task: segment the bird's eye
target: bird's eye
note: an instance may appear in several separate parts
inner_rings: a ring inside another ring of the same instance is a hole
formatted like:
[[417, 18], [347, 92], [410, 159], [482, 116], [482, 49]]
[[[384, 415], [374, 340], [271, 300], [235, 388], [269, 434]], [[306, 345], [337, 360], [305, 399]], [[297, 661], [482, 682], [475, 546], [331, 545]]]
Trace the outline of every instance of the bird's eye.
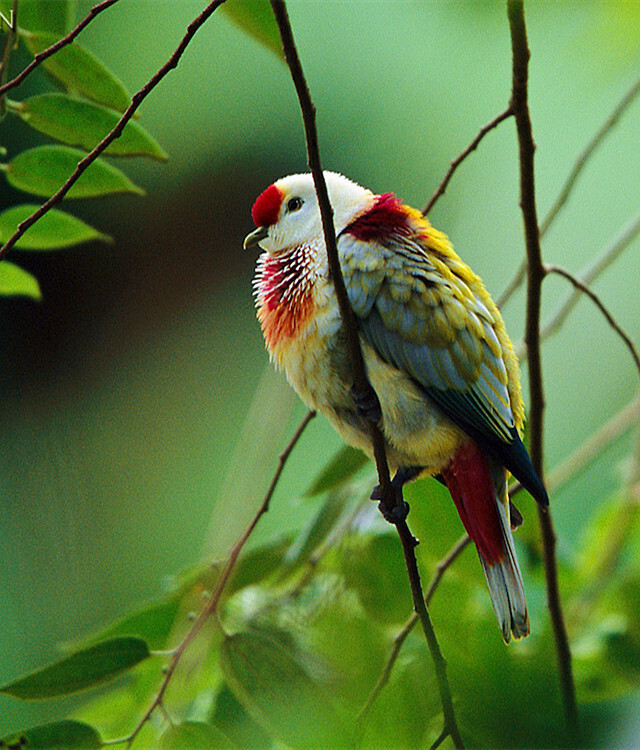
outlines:
[[287, 212], [293, 212], [297, 211], [301, 208], [303, 204], [303, 200], [299, 197], [295, 197], [290, 199], [287, 203]]

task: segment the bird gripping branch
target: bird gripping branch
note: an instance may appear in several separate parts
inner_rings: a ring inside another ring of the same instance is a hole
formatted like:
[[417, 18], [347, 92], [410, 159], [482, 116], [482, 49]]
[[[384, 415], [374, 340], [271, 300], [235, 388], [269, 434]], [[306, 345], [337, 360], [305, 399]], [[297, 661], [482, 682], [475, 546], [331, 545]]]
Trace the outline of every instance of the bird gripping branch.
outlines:
[[[475, 542], [504, 640], [526, 636], [530, 629], [524, 589], [514, 547], [507, 481], [511, 472], [542, 506], [549, 504], [545, 488], [534, 470], [521, 439], [524, 415], [517, 360], [500, 314], [480, 279], [456, 254], [446, 236], [431, 226], [419, 211], [405, 205], [391, 193], [377, 195], [336, 173], [324, 172], [332, 206], [340, 262], [350, 302], [357, 319], [367, 375], [380, 403], [377, 414], [396, 488], [421, 475], [434, 475], [447, 485], [466, 531]], [[337, 300], [329, 273], [317, 197], [311, 174], [285, 176], [267, 188], [255, 201], [251, 214], [257, 227], [245, 240], [245, 247], [259, 246], [264, 250], [258, 261], [254, 286], [257, 310], [269, 355], [308, 407], [324, 414], [347, 443], [372, 455], [370, 431], [371, 406], [354, 399], [349, 362]]]

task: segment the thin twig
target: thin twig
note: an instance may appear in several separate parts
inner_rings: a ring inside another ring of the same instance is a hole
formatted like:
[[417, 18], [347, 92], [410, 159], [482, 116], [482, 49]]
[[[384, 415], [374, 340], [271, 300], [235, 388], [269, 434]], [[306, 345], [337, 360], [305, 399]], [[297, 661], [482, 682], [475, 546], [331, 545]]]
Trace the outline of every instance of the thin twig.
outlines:
[[[574, 619], [584, 622], [588, 620], [600, 596], [607, 586], [619, 565], [622, 554], [637, 526], [637, 521], [640, 514], [640, 433], [636, 433], [635, 445], [631, 457], [631, 462], [625, 484], [625, 490], [615, 517], [615, 522], [610, 525], [595, 568], [589, 577], [589, 583], [580, 592], [573, 603], [572, 612]], [[635, 415], [637, 421], [639, 400], [635, 399], [636, 410]]]
[[[414, 612], [394, 638], [393, 645], [384, 668], [361, 710], [360, 710], [357, 718], [361, 721], [365, 719], [380, 693], [388, 682], [403, 645], [418, 621], [418, 615]], [[447, 570], [471, 541], [470, 537], [465, 533], [452, 547], [444, 557], [436, 564], [436, 568], [425, 595], [425, 601], [428, 606], [442, 578]]]
[[451, 161], [449, 169], [438, 187], [429, 199], [422, 212], [425, 217], [431, 210], [439, 198], [445, 193], [449, 183], [454, 173], [458, 167], [477, 147], [486, 134], [498, 126], [503, 121], [514, 114], [510, 104], [506, 109], [481, 128], [476, 136], [471, 142], [456, 158]]
[[52, 55], [65, 46], [71, 43], [78, 35], [99, 13], [118, 2], [120, 0], [103, 0], [90, 9], [89, 13], [66, 35], [57, 41], [51, 46], [35, 55], [33, 61], [22, 70], [17, 76], [0, 87], [0, 98], [9, 90], [16, 87], [24, 81], [30, 74], [35, 69], [45, 60]]
[[132, 732], [125, 740], [130, 747], [145, 724], [157, 708], [161, 707], [167, 689], [185, 651], [204, 625], [216, 611], [221, 597], [234, 569], [240, 553], [260, 520], [268, 511], [270, 502], [285, 465], [291, 453], [308, 424], [315, 417], [316, 412], [309, 410], [286, 447], [280, 455], [278, 465], [262, 503], [242, 535], [231, 549], [225, 566], [216, 584], [215, 589], [179, 644], [172, 652], [172, 657], [165, 673], [159, 689], [148, 708]]
[[[311, 99], [295, 44], [284, 0], [270, 0], [279, 29], [286, 61], [289, 67], [298, 97], [305, 130], [308, 160], [318, 197], [330, 273], [332, 278], [346, 336], [354, 387], [360, 393], [373, 392], [366, 374], [356, 320], [350, 305], [340, 266], [336, 242], [332, 211], [321, 165], [315, 121], [315, 108]], [[444, 661], [424, 600], [415, 554], [416, 543], [404, 519], [395, 522], [402, 545], [408, 572], [415, 609], [420, 618], [434, 664], [444, 714], [445, 730], [451, 737], [456, 747], [463, 747], [456, 720]], [[371, 422], [370, 426], [373, 449], [382, 497], [382, 504], [388, 511], [403, 502], [400, 492], [396, 494], [391, 484], [383, 436], [377, 424]]]
[[[583, 285], [591, 285], [598, 276], [613, 263], [640, 233], [640, 214], [637, 214], [629, 223], [612, 241], [603, 251], [598, 258], [576, 277]], [[581, 291], [574, 290], [567, 297], [565, 301], [559, 307], [554, 315], [542, 326], [541, 339], [543, 341], [558, 332], [581, 297]], [[515, 347], [517, 355], [521, 362], [527, 359], [527, 351], [520, 342]]]
[[623, 330], [598, 296], [585, 284], [567, 270], [561, 267], [553, 265], [545, 265], [545, 270], [547, 274], [556, 274], [568, 280], [581, 293], [590, 298], [592, 302], [596, 305], [609, 324], [618, 335], [622, 339], [629, 350], [637, 368], [640, 374], [640, 358], [634, 344], [630, 338]]
[[[507, 6], [513, 53], [513, 81], [511, 102], [515, 116], [519, 148], [520, 180], [520, 205], [523, 216], [527, 261], [527, 299], [525, 341], [527, 347], [530, 397], [529, 429], [531, 461], [539, 476], [543, 479], [543, 433], [544, 399], [540, 344], [540, 325], [541, 291], [545, 273], [542, 261], [535, 196], [534, 155], [535, 148], [528, 105], [528, 64], [530, 56], [525, 23], [523, 0], [508, 0]], [[576, 737], [578, 733], [578, 715], [570, 651], [559, 592], [555, 549], [556, 539], [550, 513], [537, 508], [542, 534], [548, 606], [553, 627], [559, 670], [561, 692], [566, 723], [569, 733]]]
[[188, 26], [185, 35], [167, 61], [132, 98], [130, 105], [126, 109], [113, 129], [79, 162], [71, 175], [55, 193], [30, 216], [19, 224], [15, 232], [0, 249], [0, 261], [4, 258], [9, 251], [28, 229], [54, 206], [61, 201], [82, 174], [115, 139], [119, 136], [142, 102], [170, 71], [177, 67], [179, 61], [194, 35], [219, 6], [223, 4], [226, 0], [213, 0], [206, 7]]
[[[540, 225], [540, 235], [542, 239], [567, 201], [580, 173], [601, 144], [617, 123], [621, 116], [640, 92], [640, 78], [638, 78], [626, 92], [603, 124], [578, 156], [559, 194]], [[498, 300], [498, 307], [502, 307], [522, 284], [526, 273], [526, 260], [521, 265], [513, 278]]]

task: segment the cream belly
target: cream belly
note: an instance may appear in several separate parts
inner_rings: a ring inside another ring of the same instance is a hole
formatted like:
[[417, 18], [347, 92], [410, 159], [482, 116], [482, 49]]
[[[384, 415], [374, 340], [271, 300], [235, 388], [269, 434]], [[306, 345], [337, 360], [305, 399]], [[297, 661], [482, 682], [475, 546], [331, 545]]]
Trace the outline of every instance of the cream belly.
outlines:
[[[368, 425], [358, 414], [351, 393], [351, 381], [347, 353], [340, 335], [340, 317], [326, 309], [317, 309], [314, 317], [295, 338], [277, 345], [272, 352], [272, 359], [285, 373], [289, 382], [307, 406], [325, 415], [346, 442], [372, 456], [372, 449]], [[378, 396], [382, 412], [382, 429], [387, 445], [387, 457], [392, 471], [401, 466], [424, 466], [430, 474], [437, 473], [451, 461], [458, 448], [468, 439], [464, 432], [438, 409], [407, 375], [383, 361], [361, 337], [361, 344], [369, 379]]]

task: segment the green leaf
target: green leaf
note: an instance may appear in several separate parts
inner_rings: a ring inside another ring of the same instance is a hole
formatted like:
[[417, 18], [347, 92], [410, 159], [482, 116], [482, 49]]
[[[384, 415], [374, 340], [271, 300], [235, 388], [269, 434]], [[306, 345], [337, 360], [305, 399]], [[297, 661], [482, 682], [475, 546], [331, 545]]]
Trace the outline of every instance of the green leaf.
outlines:
[[[44, 197], [48, 197], [57, 191], [73, 172], [81, 159], [86, 155], [82, 152], [65, 146], [41, 146], [19, 153], [5, 168], [7, 178], [11, 185], [20, 190]], [[137, 186], [121, 171], [101, 159], [95, 159], [67, 193], [67, 197], [94, 197], [108, 194], [125, 193], [144, 194], [143, 190]]]
[[341, 448], [337, 453], [322, 470], [311, 486], [305, 493], [309, 498], [336, 488], [343, 485], [355, 475], [368, 461], [367, 456], [360, 451], [349, 446]]
[[[58, 93], [50, 93], [31, 97], [20, 103], [13, 105], [13, 111], [34, 129], [70, 146], [77, 146], [90, 151], [116, 126], [120, 118], [119, 114], [110, 108], [81, 99]], [[160, 160], [167, 160], [167, 154], [143, 127], [135, 121], [129, 121], [120, 135], [103, 153], [110, 155], [125, 156], [146, 156]]]
[[42, 725], [0, 739], [0, 748], [46, 748], [58, 750], [96, 750], [102, 747], [103, 743], [99, 733], [91, 726], [82, 722], [71, 720], [65, 720], [58, 722]]
[[296, 747], [347, 747], [354, 744], [327, 694], [311, 677], [301, 663], [298, 654], [270, 636], [255, 630], [229, 636], [223, 641], [220, 652], [221, 666], [230, 686], [249, 713], [272, 733], [286, 744]]
[[[42, 64], [46, 71], [71, 92], [80, 94], [104, 106], [123, 112], [131, 102], [131, 96], [121, 81], [100, 61], [92, 54], [79, 45], [73, 42], [46, 59]], [[58, 41], [58, 36], [45, 33], [28, 33], [23, 35], [24, 42], [30, 53], [34, 55], [46, 49]]]
[[219, 730], [211, 725], [199, 722], [188, 721], [169, 728], [162, 736], [160, 742], [160, 750], [216, 750], [220, 748], [228, 748], [233, 746], [229, 739]]
[[[62, 36], [70, 30], [75, 14], [75, 7], [76, 3], [71, 0], [48, 0], [44, 2], [40, 0], [20, 0], [18, 17], [20, 29], [25, 29], [35, 32], [47, 32]], [[5, 17], [9, 17], [9, 12], [13, 4], [13, 0], [1, 0], [0, 5], [0, 10]]]
[[131, 637], [121, 637], [105, 641], [75, 653], [55, 663], [10, 683], [0, 686], [0, 693], [23, 699], [42, 699], [76, 692], [102, 683], [129, 669], [150, 656], [149, 648], [143, 639]]
[[[15, 245], [15, 249], [32, 250], [55, 250], [93, 241], [110, 242], [111, 238], [95, 229], [78, 218], [59, 210], [51, 209], [26, 231]], [[33, 204], [23, 204], [6, 210], [0, 214], [0, 243], [5, 243], [15, 232], [19, 224], [33, 214], [40, 206]]]
[[223, 13], [244, 31], [277, 55], [280, 59], [284, 59], [280, 35], [274, 15], [268, 0], [229, 0], [221, 8]]
[[3, 260], [0, 264], [0, 295], [7, 296], [27, 296], [37, 300], [42, 298], [39, 284], [36, 278], [26, 271], [10, 262]]

